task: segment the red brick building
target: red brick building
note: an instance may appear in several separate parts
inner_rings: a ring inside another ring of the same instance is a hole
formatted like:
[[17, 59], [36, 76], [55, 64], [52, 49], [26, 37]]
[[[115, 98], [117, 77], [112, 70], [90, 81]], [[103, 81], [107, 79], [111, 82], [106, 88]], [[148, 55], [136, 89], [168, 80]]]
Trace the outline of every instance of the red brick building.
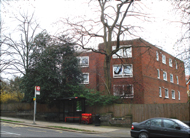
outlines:
[[[123, 99], [124, 103], [144, 104], [155, 103], [183, 103], [187, 102], [186, 82], [185, 79], [184, 63], [180, 60], [167, 53], [155, 46], [140, 38], [132, 40], [120, 42], [120, 46], [125, 47], [119, 50], [116, 54], [112, 56], [111, 63], [110, 74], [112, 81], [111, 93], [114, 95], [119, 95]], [[104, 55], [102, 54], [91, 52], [82, 52], [79, 57], [82, 70], [85, 79], [83, 83], [87, 88], [94, 89], [98, 91], [104, 91], [105, 89], [104, 72], [103, 68], [104, 64]], [[112, 49], [114, 50], [117, 42], [112, 42]], [[103, 44], [99, 44], [99, 49], [103, 48]]]

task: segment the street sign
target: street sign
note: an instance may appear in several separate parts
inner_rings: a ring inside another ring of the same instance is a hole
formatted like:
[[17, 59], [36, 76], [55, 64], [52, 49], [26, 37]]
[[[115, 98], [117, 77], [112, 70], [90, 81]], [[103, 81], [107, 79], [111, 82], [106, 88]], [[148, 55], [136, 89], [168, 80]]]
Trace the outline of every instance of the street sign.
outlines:
[[40, 86], [36, 86], [36, 91], [40, 91]]
[[36, 95], [40, 95], [40, 92], [38, 91], [36, 91]]

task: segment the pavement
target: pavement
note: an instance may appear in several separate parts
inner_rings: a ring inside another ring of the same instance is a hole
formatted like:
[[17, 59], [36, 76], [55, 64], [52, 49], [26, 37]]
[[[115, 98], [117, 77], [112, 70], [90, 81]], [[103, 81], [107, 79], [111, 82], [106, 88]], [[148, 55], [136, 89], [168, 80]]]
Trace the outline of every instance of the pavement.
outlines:
[[[130, 137], [130, 132], [131, 128], [122, 127], [108, 126], [96, 126], [93, 124], [84, 124], [76, 123], [58, 122], [53, 122], [43, 121], [35, 120], [35, 123], [33, 120], [18, 118], [9, 117], [5, 117], [1, 116], [0, 118], [6, 120], [10, 120], [12, 121], [8, 123], [14, 123], [27, 126], [36, 127], [52, 129], [57, 129], [67, 131], [76, 132], [92, 134], [100, 134], [104, 136], [113, 137]], [[18, 122], [13, 122], [15, 121], [20, 121]], [[9, 122], [7, 121], [2, 121], [5, 122]]]

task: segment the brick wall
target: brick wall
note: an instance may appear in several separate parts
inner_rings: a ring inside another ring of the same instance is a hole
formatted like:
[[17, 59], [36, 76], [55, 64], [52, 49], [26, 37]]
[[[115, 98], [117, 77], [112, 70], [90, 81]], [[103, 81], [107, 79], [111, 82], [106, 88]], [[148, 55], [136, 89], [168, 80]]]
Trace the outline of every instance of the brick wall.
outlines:
[[[142, 55], [143, 79], [145, 91], [144, 92], [144, 101], [146, 101], [146, 103], [186, 103], [187, 101], [187, 95], [185, 89], [185, 81], [184, 64], [183, 62], [167, 53], [153, 46], [150, 50]], [[166, 64], [162, 64], [162, 55], [163, 53], [166, 57]], [[167, 80], [166, 82], [163, 78], [163, 72], [164, 70], [167, 74]], [[169, 89], [168, 90], [169, 97], [165, 99], [165, 89]], [[156, 50], [159, 54], [159, 61], [156, 60]], [[172, 67], [169, 66], [169, 58], [172, 59]], [[170, 82], [170, 74], [174, 75], [173, 76], [173, 82]], [[159, 97], [159, 86], [160, 88], [162, 93], [162, 97]], [[175, 98], [172, 98], [172, 91], [176, 92], [175, 93]], [[157, 68], [160, 72], [160, 78], [158, 78]], [[177, 80], [176, 76], [178, 76], [179, 85], [178, 83], [177, 85]], [[179, 96], [178, 92], [180, 92], [180, 98], [179, 100]], [[176, 61], [177, 63], [177, 70], [176, 67]]]

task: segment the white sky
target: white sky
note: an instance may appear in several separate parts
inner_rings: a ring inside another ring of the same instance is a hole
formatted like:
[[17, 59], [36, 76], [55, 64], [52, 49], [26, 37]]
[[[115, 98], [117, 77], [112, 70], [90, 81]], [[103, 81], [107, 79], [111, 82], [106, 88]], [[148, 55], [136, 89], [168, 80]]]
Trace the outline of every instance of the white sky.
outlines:
[[[53, 33], [57, 32], [61, 28], [59, 28], [53, 24], [61, 18], [69, 17], [71, 18], [75, 17], [75, 19], [80, 16], [92, 17], [96, 15], [94, 12], [92, 14], [93, 8], [88, 5], [87, 0], [29, 0], [30, 2], [29, 4], [28, 0], [21, 0], [21, 2], [15, 1], [9, 2], [11, 6], [6, 6], [5, 10], [8, 14], [2, 13], [2, 18], [5, 24], [10, 27], [14, 28], [17, 24], [13, 21], [14, 19], [9, 17], [13, 17], [13, 13], [18, 15], [18, 12], [24, 12], [29, 11], [27, 12], [31, 13], [35, 10], [35, 17], [40, 24], [43, 29], [47, 29], [47, 31]], [[180, 24], [172, 23], [168, 22], [181, 19], [172, 11], [171, 2], [169, 1], [156, 1], [152, 2], [152, 0], [143, 0], [140, 2], [147, 6], [147, 13], [151, 14], [151, 16], [156, 18], [150, 22], [136, 22], [138, 26], [141, 23], [145, 30], [140, 36], [153, 44], [161, 46], [169, 53], [173, 53], [172, 48], [175, 41], [181, 36], [181, 32]], [[111, 2], [115, 2], [114, 0]]]
[[[87, 4], [88, 0], [19, 0], [21, 1], [12, 0], [9, 4], [2, 7], [1, 17], [3, 21], [3, 26], [7, 28], [2, 33], [9, 33], [16, 28], [17, 24], [13, 18], [13, 14], [18, 15], [20, 11], [22, 13], [28, 11], [31, 15], [31, 13], [35, 12], [35, 17], [40, 24], [41, 28], [46, 30], [52, 34], [56, 33], [60, 30], [60, 26], [56, 26], [54, 23], [62, 18], [68, 17], [72, 19], [76, 19], [81, 16], [95, 18], [97, 12], [91, 12], [95, 10]], [[172, 54], [176, 53], [173, 50], [173, 46], [177, 40], [181, 35], [181, 27], [179, 23], [171, 23], [170, 21], [180, 20], [180, 18], [173, 10], [171, 5], [171, 1], [149, 0], [142, 0], [141, 3], [148, 8], [142, 11], [152, 15], [150, 16], [155, 18], [149, 22], [135, 22], [135, 24], [144, 26], [145, 31], [139, 33], [142, 38], [151, 43], [159, 46], [168, 53]], [[114, 3], [115, 1], [111, 1]]]

